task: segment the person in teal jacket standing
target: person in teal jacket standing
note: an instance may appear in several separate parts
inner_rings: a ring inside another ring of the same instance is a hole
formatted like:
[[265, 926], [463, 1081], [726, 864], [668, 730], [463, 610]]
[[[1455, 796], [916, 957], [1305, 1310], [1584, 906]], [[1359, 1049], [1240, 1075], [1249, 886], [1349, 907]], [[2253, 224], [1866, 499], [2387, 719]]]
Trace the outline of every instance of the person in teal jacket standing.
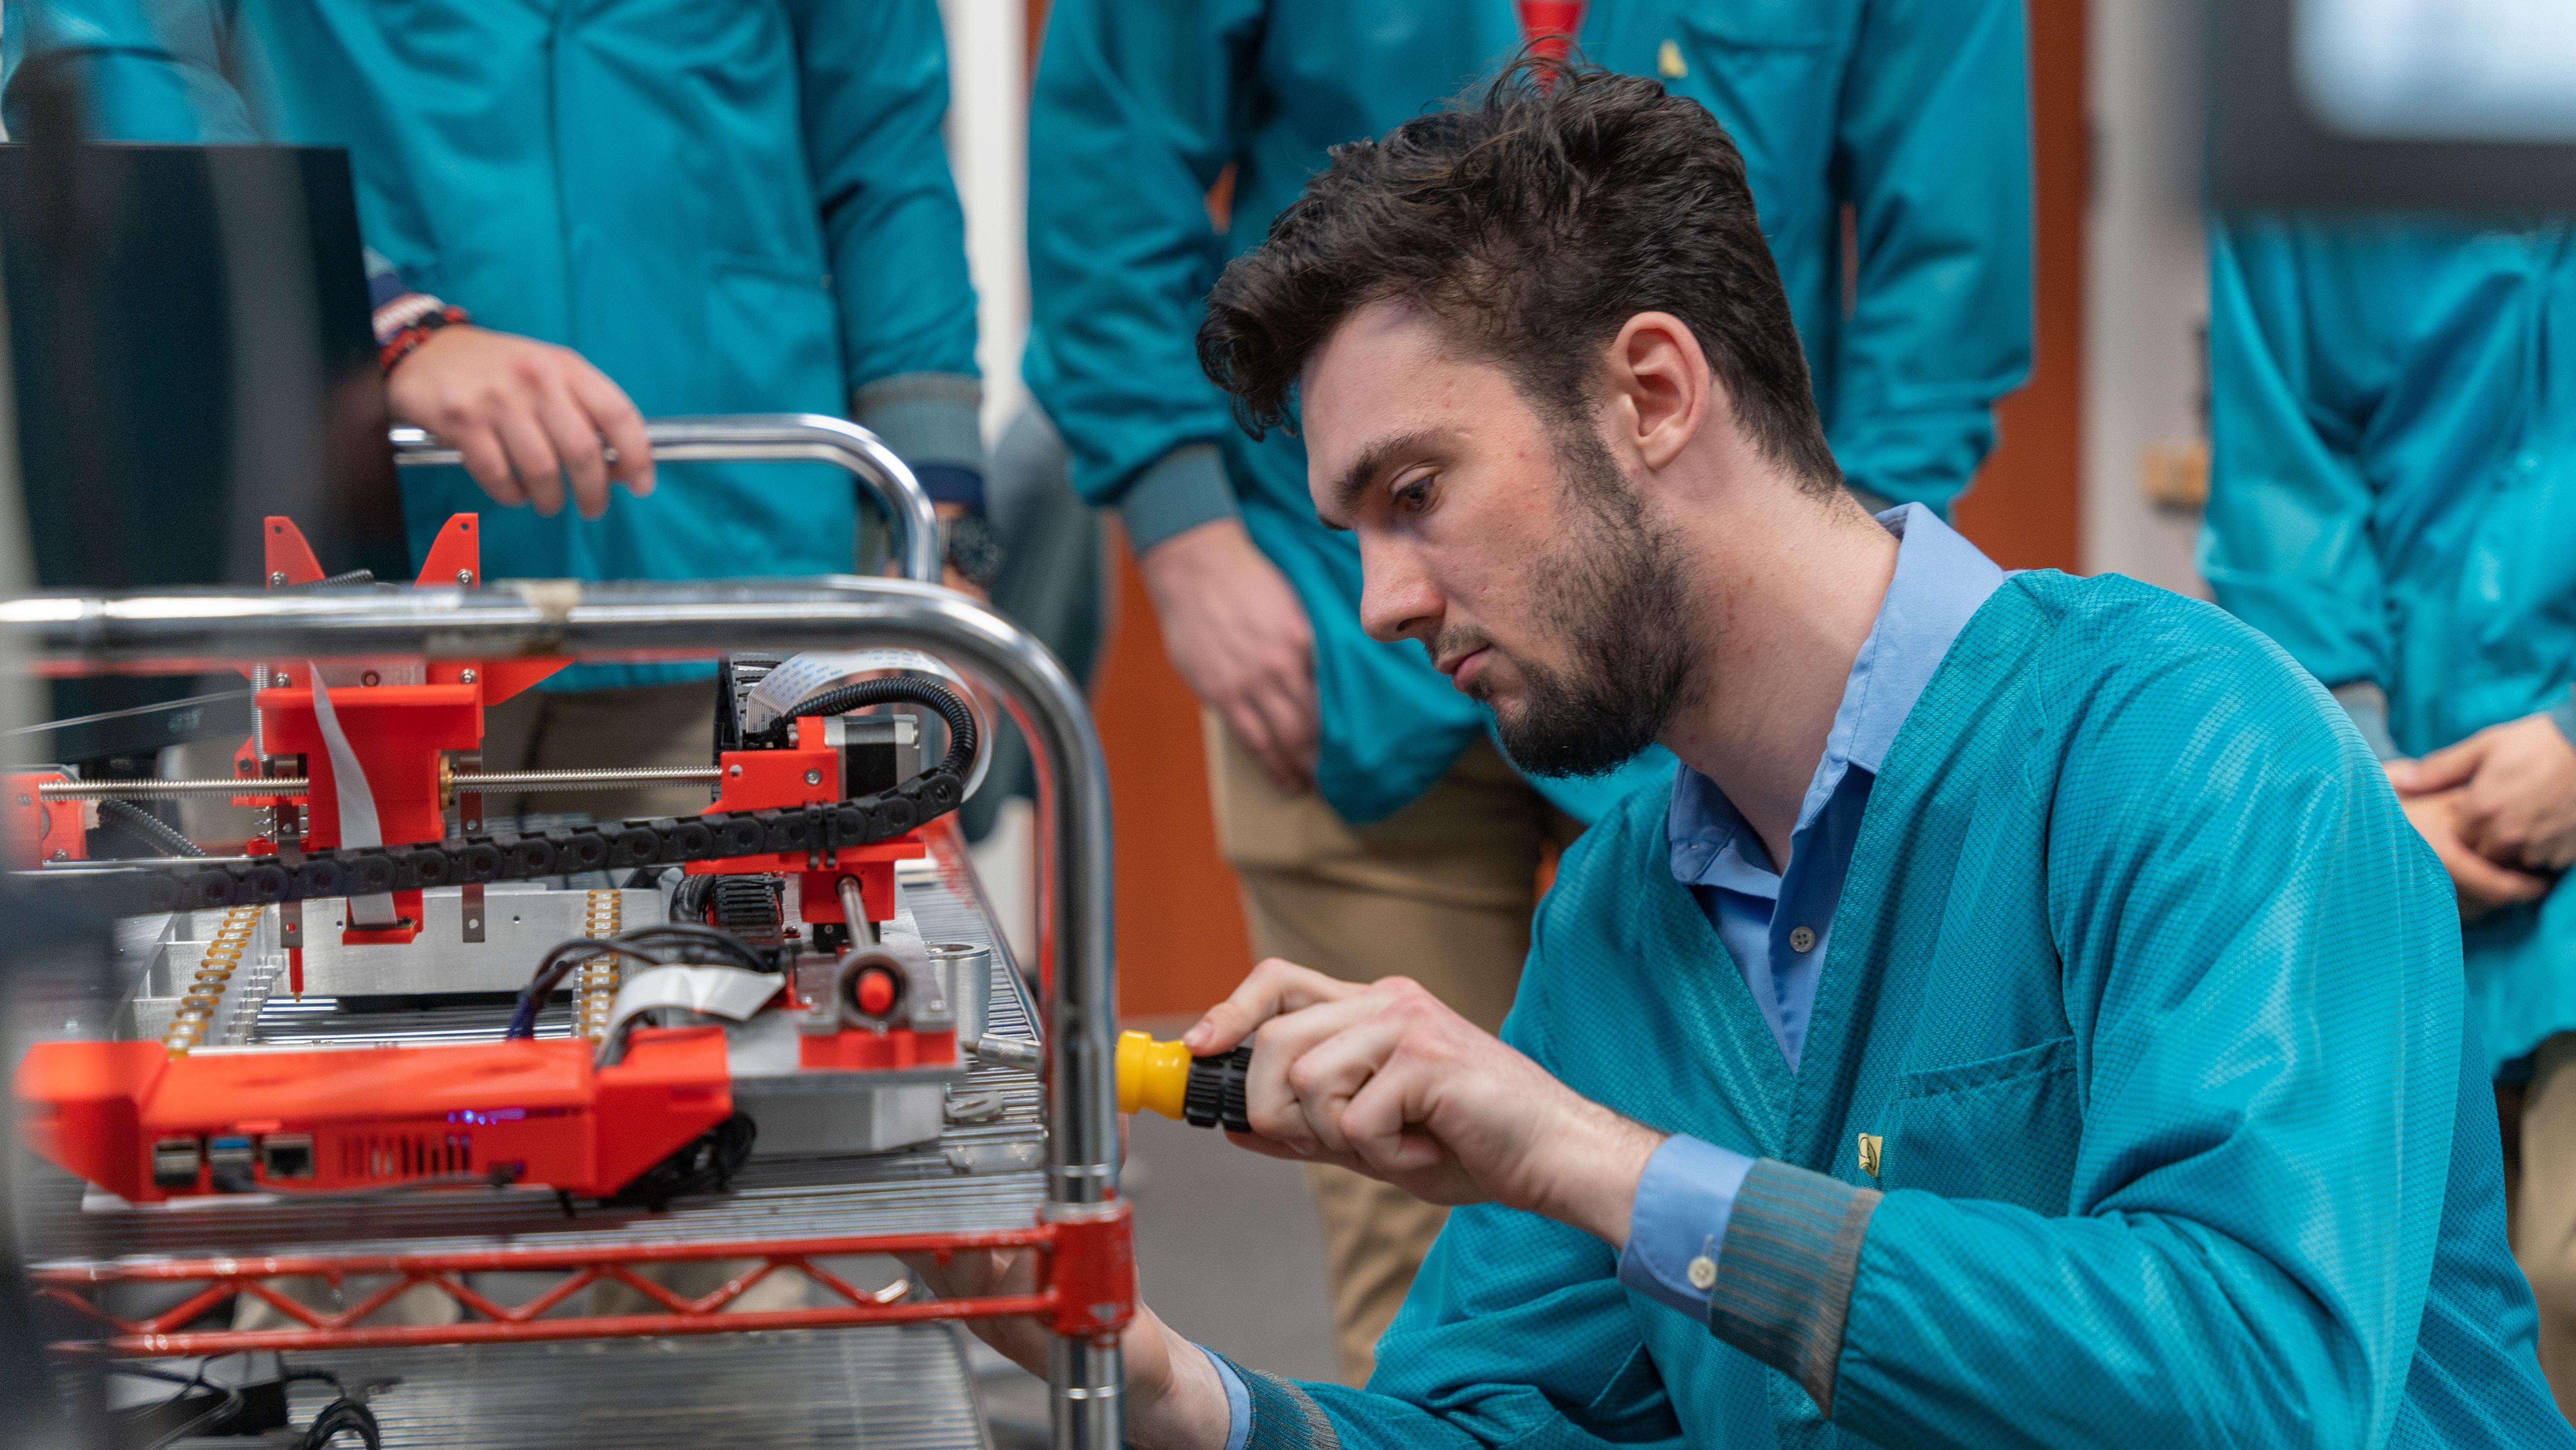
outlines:
[[[2533, 1303], [2509, 1256], [2483, 1051], [2464, 1011], [2450, 887], [2349, 719], [2279, 647], [2215, 607], [2119, 577], [2003, 571], [1920, 503], [1868, 514], [1842, 486], [1734, 148], [1706, 111], [1641, 78], [1547, 67], [1470, 106], [1346, 149], [1213, 289], [1201, 350], [1253, 425], [1299, 427], [1317, 516], [1354, 534], [1371, 637], [1426, 642], [1459, 690], [1490, 703], [1511, 756], [1548, 773], [1601, 773], [1655, 739], [1681, 764], [1626, 796], [1571, 849], [1539, 915], [1519, 997], [1498, 1039], [1406, 981], [1357, 984], [1267, 961], [1183, 1038], [1197, 1054], [1249, 1044], [1240, 1146], [1342, 1164], [1456, 1205], [1362, 1388], [1289, 1381], [1203, 1349], [1142, 1308], [1124, 1335], [1128, 1442], [1150, 1450], [1733, 1450], [2576, 1446], [2533, 1357]], [[1045, 1326], [994, 1320], [978, 1328], [1026, 1363], [1048, 1354]], [[1019, 1285], [1030, 1269], [960, 1256], [947, 1281]]]
[[2470, 1012], [2502, 1090], [2517, 1254], [2540, 1302], [2540, 1355], [2563, 1406], [2576, 1407], [2576, 1070], [2576, 900], [2562, 873], [2576, 860], [2576, 322], [2576, 233], [2564, 224], [2510, 231], [2419, 221], [2319, 223], [2251, 218], [2213, 226], [2211, 253], [2212, 484], [2201, 565], [2221, 604], [2272, 636], [2341, 700], [2385, 764], [2412, 821], [2450, 870], [2462, 923]]
[[[42, 54], [86, 94], [91, 130], [105, 138], [194, 142], [281, 140], [349, 148], [365, 240], [414, 293], [460, 307], [482, 328], [572, 349], [646, 415], [797, 411], [851, 417], [887, 440], [953, 514], [979, 512], [983, 458], [963, 222], [940, 136], [949, 93], [944, 41], [935, 0], [878, 3], [498, 0], [389, 7], [356, 0], [192, 0], [144, 7], [110, 0], [15, 0], [5, 25], [14, 79]], [[486, 509], [482, 559], [491, 576], [672, 579], [849, 572], [856, 504], [847, 476], [825, 465], [688, 465], [664, 467], [652, 492], [603, 510]], [[701, 764], [709, 744], [704, 665], [578, 666], [494, 714], [487, 765]], [[601, 504], [596, 437], [574, 416], [546, 437], [524, 428], [506, 463], [487, 453], [481, 488], [461, 470], [406, 474], [403, 503], [416, 552], [453, 513], [517, 499], [560, 453]], [[423, 424], [468, 420], [464, 399], [510, 386], [511, 369], [549, 358], [518, 347], [421, 388], [394, 366], [393, 395], [422, 397]], [[667, 791], [658, 799], [532, 798], [534, 808], [695, 810], [704, 800]], [[460, 348], [442, 335], [415, 355], [438, 372]], [[592, 422], [620, 412], [601, 394]]]
[[[1051, 12], [1032, 106], [1030, 232], [1034, 316], [1025, 377], [1071, 449], [1074, 487], [1120, 513], [1177, 669], [1204, 702], [1219, 842], [1241, 880], [1256, 953], [1290, 955], [1352, 980], [1405, 972], [1490, 1028], [1510, 1003], [1544, 846], [1569, 839], [1627, 784], [1670, 769], [1657, 751], [1619, 781], [1526, 780], [1487, 745], [1487, 712], [1449, 689], [1415, 645], [1371, 642], [1354, 623], [1362, 576], [1350, 539], [1319, 526], [1305, 502], [1306, 457], [1294, 437], [1247, 441], [1198, 367], [1192, 342], [1208, 289], [1227, 260], [1251, 247], [1337, 145], [1384, 132], [1496, 67], [1529, 38], [1665, 84], [1705, 105], [1738, 135], [1837, 458], [1858, 493], [1947, 511], [1994, 440], [1993, 403], [2023, 379], [2030, 355], [2031, 247], [2024, 33], [2018, 0], [1941, 0], [1892, 7], [1855, 0], [1555, 0], [1380, 0], [1289, 5], [1237, 0], [1160, 7], [1109, 0], [1059, 0]], [[1440, 1216], [1372, 1182], [1317, 1168], [1344, 1373], [1358, 1379]], [[1211, 217], [1211, 190], [1230, 175], [1227, 215]], [[1846, 296], [1845, 217], [1855, 266]]]

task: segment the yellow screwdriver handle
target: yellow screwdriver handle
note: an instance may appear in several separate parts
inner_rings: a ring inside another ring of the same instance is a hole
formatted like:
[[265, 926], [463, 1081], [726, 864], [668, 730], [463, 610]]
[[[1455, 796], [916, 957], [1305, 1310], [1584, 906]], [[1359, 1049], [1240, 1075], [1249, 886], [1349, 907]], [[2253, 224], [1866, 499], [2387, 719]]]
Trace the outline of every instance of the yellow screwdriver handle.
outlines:
[[1149, 1110], [1182, 1121], [1192, 1056], [1180, 1041], [1157, 1042], [1141, 1031], [1125, 1031], [1118, 1038], [1115, 1064], [1121, 1113]]

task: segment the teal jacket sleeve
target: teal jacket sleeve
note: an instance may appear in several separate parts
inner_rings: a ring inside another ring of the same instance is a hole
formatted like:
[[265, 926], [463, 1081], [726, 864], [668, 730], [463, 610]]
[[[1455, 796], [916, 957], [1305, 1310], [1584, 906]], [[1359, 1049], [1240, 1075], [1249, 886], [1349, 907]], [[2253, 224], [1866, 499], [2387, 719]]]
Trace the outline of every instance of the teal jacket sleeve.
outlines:
[[[2384, 1444], [2405, 1392], [2445, 1203], [2454, 1128], [2461, 1119], [2462, 985], [2456, 909], [2438, 861], [2408, 826], [2379, 768], [2310, 680], [2255, 640], [2224, 645], [2203, 627], [2199, 651], [2147, 651], [2158, 663], [2091, 680], [2042, 675], [2038, 690], [2073, 722], [2047, 815], [2048, 911], [2085, 1113], [2067, 1216], [1901, 1189], [1868, 1206], [1857, 1189], [1768, 1160], [1747, 1180], [1720, 1262], [1718, 1299], [1781, 1300], [1827, 1277], [1829, 1240], [1857, 1238], [1846, 1312], [1803, 1316], [1839, 1320], [1840, 1344], [1807, 1367], [1719, 1324], [1719, 1336], [1799, 1376], [1840, 1425], [1878, 1444], [1960, 1446]], [[1757, 1198], [1773, 1221], [1802, 1222], [1816, 1252], [1742, 1255], [1735, 1240]], [[2160, 628], [2153, 610], [2106, 622], [2142, 639]], [[1790, 1257], [1812, 1271], [1753, 1278]]]
[[889, 377], [927, 373], [972, 378], [975, 373], [975, 298], [969, 278], [962, 213], [941, 134], [950, 96], [942, 20], [934, 0], [891, 0], [859, 5], [793, 0], [790, 11], [799, 52], [802, 125], [840, 315], [847, 381], [853, 394]]
[[2024, 380], [2030, 364], [2033, 296], [2031, 179], [2024, 23], [2020, 0], [1869, 0], [1846, 82], [1833, 163], [1853, 210], [1858, 268], [1853, 312], [1840, 333], [1829, 437], [1850, 483], [1893, 503], [1924, 502], [1945, 516], [1995, 441], [1993, 405]]
[[2201, 570], [2221, 605], [2269, 636], [2328, 686], [2393, 685], [2386, 579], [2373, 526], [2374, 492], [2358, 461], [2384, 348], [2344, 273], [2345, 258], [2305, 237], [2289, 223], [2214, 223], [2209, 231], [2211, 432], [2210, 492], [2199, 548]]
[[[1377, 1367], [1366, 1390], [1286, 1381], [1237, 1365], [1252, 1404], [1247, 1450], [1308, 1450], [1337, 1444], [1347, 1450], [1482, 1450], [1486, 1447], [1680, 1447], [1687, 1443], [1669, 1396], [1638, 1331], [1629, 1293], [1616, 1281], [1617, 1252], [1587, 1233], [1523, 1212], [1484, 1203], [1456, 1209], [1435, 1241], [1402, 1308], [1378, 1346]], [[1503, 1038], [1551, 1069], [1537, 1010], [1525, 995], [1503, 1027]]]
[[1142, 8], [1106, 0], [1061, 0], [1052, 11], [1031, 104], [1029, 227], [1034, 320], [1024, 373], [1033, 393], [1068, 441], [1074, 486], [1094, 503], [1119, 506], [1138, 550], [1236, 510], [1214, 445], [1234, 430], [1229, 405], [1198, 366], [1194, 343], [1206, 296], [1225, 259], [1205, 198], [1234, 152], [1243, 117], [1240, 80], [1257, 44], [1263, 16], [1261, 0], [1209, 0]]
[[221, 65], [231, 8], [213, 0], [161, 0], [141, 5], [121, 0], [11, 0], [0, 8], [0, 32], [5, 32], [8, 75], [0, 83], [0, 112], [12, 135], [24, 139], [30, 130], [31, 64], [54, 68], [79, 89], [85, 105], [83, 123], [91, 135], [106, 139], [184, 143], [246, 143], [262, 139], [248, 106]]

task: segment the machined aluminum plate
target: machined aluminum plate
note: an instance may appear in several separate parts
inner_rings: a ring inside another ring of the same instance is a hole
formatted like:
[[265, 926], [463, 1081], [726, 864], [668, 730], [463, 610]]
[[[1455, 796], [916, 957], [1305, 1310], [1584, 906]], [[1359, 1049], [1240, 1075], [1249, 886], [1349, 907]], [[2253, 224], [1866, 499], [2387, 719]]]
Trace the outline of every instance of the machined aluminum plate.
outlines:
[[[590, 892], [526, 882], [503, 882], [484, 886], [482, 940], [468, 940], [461, 888], [434, 888], [423, 892], [423, 929], [412, 943], [351, 945], [340, 941], [347, 904], [338, 899], [305, 903], [304, 992], [309, 995], [342, 997], [519, 992], [544, 952], [564, 942], [588, 935]], [[619, 890], [619, 930], [624, 931], [664, 921], [661, 892], [647, 887]]]

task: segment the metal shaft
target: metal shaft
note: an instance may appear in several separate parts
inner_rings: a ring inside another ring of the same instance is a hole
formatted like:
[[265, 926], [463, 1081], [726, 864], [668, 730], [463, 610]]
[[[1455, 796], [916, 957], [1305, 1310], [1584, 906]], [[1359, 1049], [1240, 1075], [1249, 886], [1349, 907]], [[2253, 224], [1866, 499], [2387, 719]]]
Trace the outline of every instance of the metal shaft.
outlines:
[[[481, 792], [610, 790], [639, 785], [713, 783], [722, 775], [715, 767], [645, 767], [625, 768], [458, 773], [451, 777], [455, 790]], [[308, 793], [311, 783], [308, 777], [244, 777], [224, 778], [50, 782], [39, 785], [39, 794], [47, 800], [118, 799], [169, 799], [209, 795], [295, 795]]]

